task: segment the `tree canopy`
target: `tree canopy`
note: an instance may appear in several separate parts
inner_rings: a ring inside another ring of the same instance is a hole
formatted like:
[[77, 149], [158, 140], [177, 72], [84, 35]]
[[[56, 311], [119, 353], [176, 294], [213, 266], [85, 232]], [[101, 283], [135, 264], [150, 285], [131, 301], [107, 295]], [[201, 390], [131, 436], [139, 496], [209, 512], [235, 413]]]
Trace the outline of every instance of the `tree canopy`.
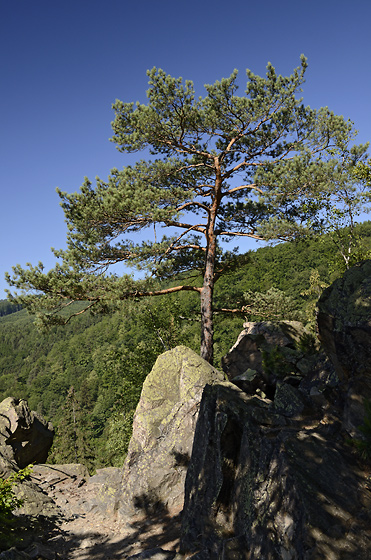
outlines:
[[[227, 251], [226, 242], [245, 237], [261, 240], [293, 239], [320, 228], [324, 210], [324, 194], [333, 188], [334, 171], [343, 173], [338, 164], [345, 153], [352, 153], [355, 165], [364, 160], [367, 146], [349, 147], [355, 135], [352, 123], [324, 108], [316, 110], [304, 106], [299, 96], [307, 64], [303, 55], [301, 65], [286, 77], [277, 74], [270, 62], [264, 78], [247, 71], [247, 85], [243, 95], [238, 95], [237, 70], [229, 77], [205, 86], [206, 96], [197, 98], [193, 82], [168, 75], [161, 69], [150, 69], [146, 104], [117, 101], [114, 105], [113, 138], [120, 152], [141, 153], [147, 157], [122, 170], [112, 169], [107, 181], [97, 178], [95, 187], [87, 178], [78, 192], [71, 194], [58, 190], [68, 227], [66, 250], [53, 250], [59, 261], [53, 270], [44, 273], [43, 265], [13, 268], [13, 276], [7, 275], [8, 283], [23, 292], [11, 297], [33, 311], [41, 309], [43, 322], [63, 322], [76, 313], [70, 305], [76, 301], [86, 302], [78, 313], [91, 309], [105, 310], [119, 300], [160, 295], [186, 290], [199, 293], [201, 302], [201, 354], [207, 361], [213, 362], [213, 287], [221, 274], [240, 264], [239, 250]], [[109, 273], [110, 266], [121, 262], [148, 272], [140, 282], [128, 274]], [[184, 280], [174, 286], [171, 281], [176, 273]], [[169, 280], [168, 287], [158, 287], [157, 279]]]

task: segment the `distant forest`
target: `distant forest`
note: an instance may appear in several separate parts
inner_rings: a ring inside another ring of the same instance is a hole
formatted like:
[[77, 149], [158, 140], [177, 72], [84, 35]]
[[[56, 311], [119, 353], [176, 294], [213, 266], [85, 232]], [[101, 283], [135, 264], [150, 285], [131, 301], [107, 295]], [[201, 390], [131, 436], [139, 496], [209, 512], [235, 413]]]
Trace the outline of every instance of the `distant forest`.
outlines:
[[[130, 437], [133, 415], [140, 395], [142, 384], [159, 354], [180, 344], [185, 344], [199, 353], [199, 307], [197, 297], [191, 292], [181, 292], [174, 295], [124, 302], [121, 309], [109, 315], [81, 315], [63, 327], [52, 327], [45, 335], [38, 332], [33, 323], [33, 317], [6, 300], [0, 300], [0, 401], [9, 396], [27, 399], [31, 408], [52, 422], [56, 429], [56, 436], [50, 460], [54, 462], [83, 462], [92, 470], [98, 467], [122, 464]], [[214, 349], [216, 367], [220, 365], [220, 360], [235, 342], [245, 320], [267, 320], [271, 311], [273, 319], [298, 319], [313, 327], [314, 321], [314, 304], [322, 287], [329, 284], [344, 271], [342, 261], [329, 235], [316, 239], [279, 244], [273, 247], [268, 246], [248, 253], [244, 266], [219, 278], [215, 291], [215, 310], [246, 305], [245, 314], [216, 312]], [[371, 221], [357, 226], [357, 234], [362, 243], [363, 255], [367, 256], [371, 250]], [[273, 303], [278, 300], [280, 313], [276, 315], [270, 302], [264, 311], [255, 295], [268, 292]]]
[[22, 305], [15, 304], [6, 300], [0, 300], [0, 317], [2, 317], [16, 312], [21, 310], [22, 309]]

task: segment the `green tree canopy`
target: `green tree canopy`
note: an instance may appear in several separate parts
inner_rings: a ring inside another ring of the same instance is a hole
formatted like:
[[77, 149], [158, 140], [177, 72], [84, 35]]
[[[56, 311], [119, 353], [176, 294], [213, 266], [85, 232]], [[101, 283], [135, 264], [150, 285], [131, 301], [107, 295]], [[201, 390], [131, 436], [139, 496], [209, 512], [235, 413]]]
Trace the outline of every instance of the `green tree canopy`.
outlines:
[[362, 259], [368, 258], [370, 254], [363, 241], [356, 231], [356, 223], [360, 215], [370, 212], [371, 193], [370, 186], [370, 160], [366, 160], [367, 156], [366, 151], [368, 145], [353, 146], [348, 149], [336, 150], [329, 150], [331, 154], [338, 156], [338, 160], [332, 158], [331, 163], [332, 168], [331, 179], [326, 190], [315, 197], [315, 204], [317, 209], [318, 219], [316, 232], [329, 234], [338, 251], [337, 267], [343, 272]]
[[[68, 227], [66, 250], [53, 251], [60, 261], [53, 270], [45, 273], [41, 264], [24, 269], [17, 265], [8, 279], [9, 284], [24, 292], [14, 299], [32, 310], [43, 310], [42, 321], [62, 322], [69, 319], [66, 311], [76, 300], [85, 302], [83, 311], [91, 308], [106, 309], [117, 301], [132, 297], [153, 296], [184, 290], [199, 293], [201, 302], [201, 355], [208, 361], [213, 361], [213, 289], [219, 276], [239, 263], [238, 251], [225, 250], [225, 243], [242, 237], [280, 240], [294, 238], [316, 227], [319, 217], [321, 193], [327, 192], [334, 168], [353, 137], [352, 124], [325, 108], [315, 110], [304, 106], [299, 96], [307, 63], [302, 55], [301, 65], [287, 78], [278, 74], [269, 62], [265, 78], [248, 71], [245, 94], [238, 95], [237, 70], [230, 76], [205, 87], [205, 97], [196, 97], [193, 82], [172, 77], [156, 67], [148, 72], [149, 84], [146, 104], [116, 101], [113, 140], [120, 152], [141, 153], [147, 157], [121, 170], [113, 169], [106, 182], [98, 178], [95, 187], [87, 178], [77, 193], [69, 194], [58, 190]], [[121, 262], [147, 271], [146, 279], [136, 282], [131, 275], [107, 274], [111, 265]], [[184, 280], [186, 271], [198, 272], [193, 280], [158, 286], [156, 279], [172, 279], [179, 272]], [[359, 147], [357, 158], [362, 158], [367, 147]]]

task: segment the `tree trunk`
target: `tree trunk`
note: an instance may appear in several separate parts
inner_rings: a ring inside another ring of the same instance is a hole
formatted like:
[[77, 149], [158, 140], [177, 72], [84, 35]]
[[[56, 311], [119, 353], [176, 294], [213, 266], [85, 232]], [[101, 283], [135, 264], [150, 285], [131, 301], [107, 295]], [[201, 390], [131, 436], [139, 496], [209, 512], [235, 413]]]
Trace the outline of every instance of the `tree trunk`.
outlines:
[[212, 365], [213, 363], [213, 282], [213, 278], [207, 280], [205, 275], [204, 282], [201, 294], [201, 343], [200, 356]]
[[201, 345], [200, 356], [213, 365], [213, 336], [214, 332], [213, 321], [213, 295], [215, 279], [214, 275], [217, 244], [217, 240], [215, 232], [216, 219], [220, 202], [222, 197], [222, 181], [220, 163], [217, 156], [214, 161], [216, 173], [213, 200], [209, 213], [206, 231], [206, 237], [207, 247], [203, 285], [201, 292]]

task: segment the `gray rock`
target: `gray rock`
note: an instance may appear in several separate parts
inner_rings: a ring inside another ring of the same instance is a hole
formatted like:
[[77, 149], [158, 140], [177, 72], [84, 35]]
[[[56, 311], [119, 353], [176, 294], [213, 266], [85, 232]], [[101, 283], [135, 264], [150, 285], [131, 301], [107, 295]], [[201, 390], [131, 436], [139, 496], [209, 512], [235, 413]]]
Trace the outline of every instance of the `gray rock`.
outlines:
[[365, 399], [371, 399], [371, 259], [358, 264], [350, 269], [339, 279], [324, 291], [318, 303], [318, 329], [320, 339], [327, 354], [331, 360], [345, 392], [345, 405], [343, 423], [346, 430], [352, 435], [359, 435], [358, 428], [363, 422], [365, 412], [363, 403]]
[[275, 411], [284, 415], [284, 416], [291, 417], [298, 415], [303, 411], [304, 407], [304, 402], [302, 397], [299, 391], [292, 386], [286, 383], [278, 382], [276, 388], [274, 399], [274, 407]]
[[[277, 323], [267, 322], [248, 322], [243, 325], [244, 329], [240, 334], [236, 342], [227, 355], [222, 358], [222, 369], [227, 373], [229, 378], [232, 379], [250, 369], [263, 373], [263, 351], [269, 351], [276, 347], [282, 348], [289, 347], [294, 348], [304, 336], [309, 336], [309, 333], [299, 321], [282, 321]], [[303, 356], [298, 354], [297, 358], [298, 362]]]
[[51, 560], [55, 560], [56, 558], [56, 553], [48, 547], [44, 545], [41, 543], [33, 543], [31, 546], [26, 549], [26, 551], [30, 558], [35, 559]]
[[192, 449], [194, 431], [198, 415], [199, 405], [205, 385], [223, 380], [225, 376], [188, 348], [180, 346], [160, 356], [144, 383], [140, 400], [135, 415], [133, 425], [133, 433], [130, 443], [127, 457], [123, 469], [119, 514], [122, 518], [135, 513], [149, 514], [162, 508], [174, 512], [179, 512], [183, 505], [185, 476]]
[[326, 351], [335, 366], [338, 376], [342, 381], [360, 375], [371, 376], [371, 259], [358, 264], [350, 269], [323, 292], [318, 303], [318, 324], [319, 336]]
[[54, 431], [52, 425], [44, 420], [41, 416], [29, 409], [27, 402], [23, 399], [19, 400], [13, 397], [9, 397], [0, 403], [0, 446], [2, 454], [5, 458], [11, 461], [15, 461], [21, 469], [32, 463], [43, 463], [47, 460], [48, 453], [53, 441]]
[[256, 414], [257, 405], [269, 418], [270, 408], [255, 397], [249, 397], [232, 384], [226, 382], [205, 388], [196, 429], [192, 456], [185, 483], [185, 500], [182, 520], [181, 553], [198, 560], [266, 559], [319, 560], [324, 558], [338, 560], [368, 560], [371, 556], [371, 520], [370, 497], [366, 482], [366, 475], [362, 478], [357, 464], [345, 445], [341, 445], [323, 422], [307, 428], [306, 421], [279, 426], [262, 423], [262, 417]]
[[299, 321], [282, 321], [277, 323], [269, 322], [249, 322], [244, 324], [244, 329], [240, 334], [234, 346], [222, 360], [222, 366], [231, 381], [248, 394], [255, 394], [273, 400], [276, 390], [276, 383], [290, 376], [292, 384], [298, 385], [301, 380], [316, 368], [316, 364], [319, 359], [315, 339], [304, 327]]
[[34, 517], [40, 516], [53, 518], [61, 515], [61, 511], [55, 503], [53, 499], [44, 493], [39, 487], [39, 486], [30, 481], [24, 480], [23, 482], [13, 488], [15, 494], [19, 499], [23, 500], [23, 505], [16, 510], [16, 514]]
[[119, 506], [121, 499], [123, 475], [123, 468], [108, 467], [107, 468], [97, 469], [96, 474], [90, 477], [87, 483], [87, 493], [95, 497], [93, 497], [88, 499], [84, 507], [85, 511], [93, 511], [103, 514], [107, 513], [112, 514], [116, 512]]
[[[26, 401], [9, 397], [0, 403], [0, 476], [7, 477], [30, 464], [41, 460], [45, 461], [52, 442], [54, 433], [52, 425], [34, 412], [30, 410]], [[59, 515], [60, 511], [51, 499], [32, 480], [24, 480], [12, 488], [18, 499], [24, 500], [23, 506], [16, 511], [17, 515], [29, 515], [33, 516], [42, 515], [49, 517]]]
[[14, 547], [13, 547], [8, 550], [5, 551], [0, 554], [0, 560], [30, 560], [30, 556], [26, 553], [22, 551], [18, 550]]

